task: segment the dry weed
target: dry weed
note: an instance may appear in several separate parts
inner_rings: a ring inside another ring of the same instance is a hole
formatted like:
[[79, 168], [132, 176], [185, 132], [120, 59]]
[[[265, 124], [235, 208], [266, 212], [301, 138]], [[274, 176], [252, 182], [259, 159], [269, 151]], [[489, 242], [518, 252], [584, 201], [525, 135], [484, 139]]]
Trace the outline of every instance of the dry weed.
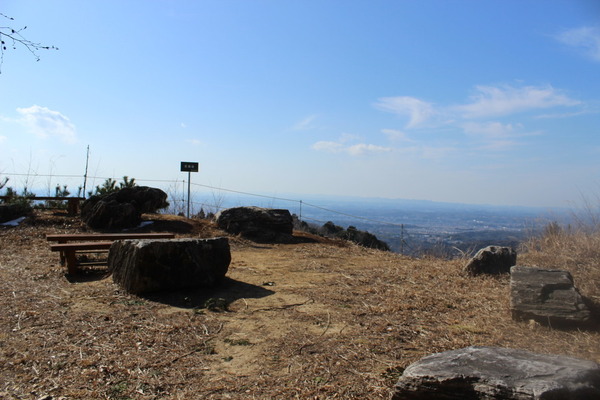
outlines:
[[519, 258], [519, 263], [525, 265], [535, 265], [543, 268], [567, 270], [571, 272], [574, 278], [576, 285], [584, 295], [600, 306], [600, 230], [589, 227], [584, 227], [564, 229], [555, 224], [551, 224], [542, 236], [532, 238], [523, 245], [523, 253]]

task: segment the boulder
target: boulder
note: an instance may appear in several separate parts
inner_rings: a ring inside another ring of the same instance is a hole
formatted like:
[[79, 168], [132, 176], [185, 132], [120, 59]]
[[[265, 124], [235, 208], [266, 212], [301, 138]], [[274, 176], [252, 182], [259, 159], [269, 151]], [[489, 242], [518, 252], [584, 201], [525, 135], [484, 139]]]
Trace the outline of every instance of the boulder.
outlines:
[[573, 279], [569, 271], [543, 269], [534, 267], [516, 266], [511, 268], [510, 295], [511, 304], [510, 306], [513, 319], [518, 320], [534, 320], [540, 323], [556, 327], [567, 327], [584, 325], [589, 323], [591, 318], [591, 312], [578, 291], [574, 286]]
[[20, 203], [0, 204], [0, 223], [11, 221], [27, 215], [31, 214], [32, 210], [31, 206], [24, 202], [18, 202]]
[[516, 400], [535, 399], [557, 400], [562, 399], [600, 399], [600, 365], [591, 361], [556, 355], [544, 355], [522, 350], [490, 347], [467, 347], [467, 348], [439, 353], [428, 356], [411, 365], [405, 370], [397, 383], [392, 400], [411, 400], [442, 399], [450, 400], [475, 399], [512, 399]]
[[517, 255], [515, 251], [509, 247], [493, 246], [489, 246], [479, 250], [471, 260], [469, 261], [465, 267], [465, 271], [471, 275], [486, 274], [501, 274], [510, 272], [510, 267], [516, 265]]
[[270, 209], [255, 207], [237, 207], [220, 211], [215, 217], [219, 227], [229, 233], [234, 234], [240, 234], [245, 237], [254, 241], [266, 243], [273, 242], [284, 243], [292, 240], [293, 224], [293, 218], [288, 210], [280, 209]]
[[227, 238], [198, 239], [190, 238], [182, 239], [128, 240], [117, 241], [110, 247], [108, 262], [109, 270], [113, 276], [113, 281], [130, 293], [138, 294], [162, 291], [168, 291], [206, 287], [212, 287], [218, 284], [226, 275], [231, 259], [229, 243]]
[[124, 188], [117, 191], [103, 195], [92, 196], [82, 204], [81, 215], [84, 222], [90, 227], [94, 229], [116, 229], [131, 228], [140, 224], [142, 213], [151, 213], [168, 206], [167, 195], [163, 190], [142, 186], [135, 186], [137, 187]]

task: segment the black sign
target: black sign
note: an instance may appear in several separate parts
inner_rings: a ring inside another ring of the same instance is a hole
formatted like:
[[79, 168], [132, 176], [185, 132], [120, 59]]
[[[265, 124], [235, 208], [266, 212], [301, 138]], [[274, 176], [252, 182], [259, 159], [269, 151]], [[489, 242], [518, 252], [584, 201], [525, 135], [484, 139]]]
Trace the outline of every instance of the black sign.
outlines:
[[198, 172], [199, 170], [199, 163], [197, 162], [181, 162], [181, 171], [184, 172]]

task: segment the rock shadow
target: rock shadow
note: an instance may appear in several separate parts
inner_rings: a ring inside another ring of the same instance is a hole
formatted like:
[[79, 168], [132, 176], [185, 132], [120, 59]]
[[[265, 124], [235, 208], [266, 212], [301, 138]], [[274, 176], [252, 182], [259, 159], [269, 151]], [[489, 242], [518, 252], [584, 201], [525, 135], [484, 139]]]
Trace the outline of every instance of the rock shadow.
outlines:
[[582, 296], [583, 301], [590, 311], [591, 316], [590, 321], [584, 328], [590, 331], [600, 331], [600, 302], [593, 300], [589, 297], [585, 296]]
[[[257, 244], [262, 244], [266, 245], [273, 244], [296, 244], [313, 243], [317, 243], [320, 241], [312, 237], [301, 235], [288, 235], [280, 234], [276, 236], [272, 236], [268, 237], [264, 236], [262, 237], [258, 237], [253, 235], [249, 235], [241, 234], [243, 238]], [[252, 246], [258, 248], [270, 248], [266, 247]]]
[[106, 266], [102, 268], [78, 268], [78, 271], [76, 275], [65, 273], [65, 277], [69, 283], [83, 283], [88, 282], [99, 281], [108, 278], [111, 274], [108, 270]]
[[193, 233], [194, 227], [191, 223], [179, 220], [155, 220], [150, 224], [140, 227], [133, 228], [128, 230], [128, 232], [137, 233], [162, 232], [169, 232], [183, 234], [188, 234]]
[[191, 290], [185, 290], [144, 294], [139, 296], [148, 300], [165, 304], [175, 307], [193, 309], [214, 308], [218, 311], [227, 311], [227, 305], [237, 300], [244, 298], [262, 298], [274, 294], [275, 292], [264, 287], [255, 285], [225, 277], [219, 286], [211, 288], [202, 288]]

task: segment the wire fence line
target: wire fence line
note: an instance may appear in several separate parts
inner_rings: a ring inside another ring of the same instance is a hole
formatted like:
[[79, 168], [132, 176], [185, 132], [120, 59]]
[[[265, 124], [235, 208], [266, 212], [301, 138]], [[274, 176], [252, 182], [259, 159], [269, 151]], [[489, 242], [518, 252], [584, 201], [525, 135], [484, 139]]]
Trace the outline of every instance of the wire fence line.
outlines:
[[[203, 184], [190, 182], [191, 186], [209, 189], [214, 191], [232, 193], [272, 200], [291, 202], [296, 203], [300, 211], [299, 219], [302, 220], [302, 207], [309, 207], [334, 214], [373, 223], [399, 227], [403, 228], [404, 224], [378, 220], [362, 216], [356, 215], [309, 203], [299, 199], [293, 199], [249, 192], [219, 187]], [[116, 179], [112, 177], [90, 176], [85, 177], [81, 175], [59, 174], [16, 173], [2, 173], [3, 176], [8, 177], [14, 176], [27, 177], [28, 179], [43, 178], [60, 178], [96, 180], [105, 181], [109, 179]], [[181, 183], [184, 187], [187, 180], [169, 180], [155, 179], [135, 178], [135, 182], [143, 182], [166, 183], [174, 185], [175, 189]], [[224, 208], [217, 200], [214, 204], [194, 201], [189, 202], [202, 207], [212, 208], [218, 211]], [[177, 199], [174, 193], [169, 193], [172, 201], [176, 203], [182, 202], [186, 202], [182, 195], [182, 199]], [[304, 219], [323, 222], [317, 219], [308, 218], [305, 215]]]

